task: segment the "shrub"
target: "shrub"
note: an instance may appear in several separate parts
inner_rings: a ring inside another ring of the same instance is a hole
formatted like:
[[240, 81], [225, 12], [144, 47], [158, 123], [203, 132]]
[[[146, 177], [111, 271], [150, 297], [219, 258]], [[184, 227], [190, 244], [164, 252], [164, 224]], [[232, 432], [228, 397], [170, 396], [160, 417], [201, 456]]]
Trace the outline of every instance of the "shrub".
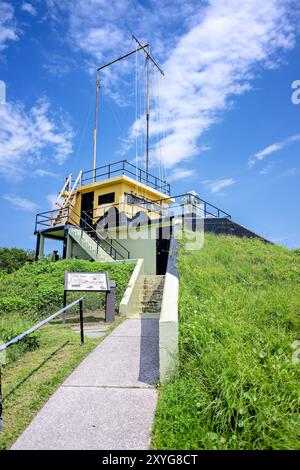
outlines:
[[33, 262], [35, 255], [33, 251], [26, 250], [15, 248], [0, 248], [0, 273], [11, 273], [19, 269], [27, 262]]
[[[46, 259], [31, 264], [27, 264], [17, 271], [2, 277], [0, 285], [0, 313], [17, 313], [26, 318], [35, 321], [43, 317], [52, 313], [62, 307], [64, 287], [64, 273], [66, 270], [71, 271], [84, 271], [97, 272], [108, 271], [109, 278], [116, 281], [116, 302], [118, 307], [129, 281], [131, 275], [134, 268], [134, 264], [123, 263], [119, 264], [109, 263], [100, 263], [74, 259], [68, 260], [61, 260], [57, 262], [52, 262]], [[94, 310], [99, 308], [103, 308], [105, 300], [105, 293], [92, 293], [68, 292], [68, 303], [82, 295], [86, 297], [85, 306], [85, 310]], [[74, 311], [78, 311], [78, 307], [74, 307]]]
[[[6, 360], [6, 364], [14, 361], [20, 357], [26, 352], [34, 350], [38, 348], [40, 344], [41, 335], [40, 331], [36, 331], [31, 334], [25, 337], [16, 344], [11, 346], [7, 349]], [[27, 327], [21, 328], [10, 326], [3, 331], [0, 335], [1, 341], [4, 343], [8, 342], [22, 333], [27, 329]]]

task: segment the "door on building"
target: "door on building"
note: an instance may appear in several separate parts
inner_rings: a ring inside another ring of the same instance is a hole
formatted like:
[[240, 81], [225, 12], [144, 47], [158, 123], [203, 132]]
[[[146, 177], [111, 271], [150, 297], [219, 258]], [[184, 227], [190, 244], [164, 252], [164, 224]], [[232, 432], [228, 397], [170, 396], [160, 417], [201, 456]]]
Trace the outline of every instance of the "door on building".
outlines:
[[166, 272], [168, 260], [170, 243], [171, 233], [171, 227], [161, 227], [157, 230], [156, 249], [156, 275], [164, 275]]
[[82, 194], [81, 199], [81, 216], [80, 225], [82, 228], [87, 229], [88, 225], [92, 225], [93, 212], [94, 206], [94, 192], [90, 192]]

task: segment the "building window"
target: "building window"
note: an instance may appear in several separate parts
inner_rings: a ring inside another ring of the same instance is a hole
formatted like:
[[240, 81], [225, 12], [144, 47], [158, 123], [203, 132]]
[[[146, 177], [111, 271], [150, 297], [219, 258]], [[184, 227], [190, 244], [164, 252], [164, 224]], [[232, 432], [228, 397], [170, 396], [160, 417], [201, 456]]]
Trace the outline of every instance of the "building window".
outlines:
[[113, 191], [112, 193], [108, 193], [101, 195], [99, 195], [98, 200], [98, 205], [108, 204], [116, 202], [115, 201], [115, 194]]
[[138, 206], [148, 211], [161, 213], [161, 209], [162, 209], [160, 205], [155, 203], [156, 202], [148, 201], [138, 196], [132, 194], [126, 193], [125, 194], [125, 201], [130, 204]]

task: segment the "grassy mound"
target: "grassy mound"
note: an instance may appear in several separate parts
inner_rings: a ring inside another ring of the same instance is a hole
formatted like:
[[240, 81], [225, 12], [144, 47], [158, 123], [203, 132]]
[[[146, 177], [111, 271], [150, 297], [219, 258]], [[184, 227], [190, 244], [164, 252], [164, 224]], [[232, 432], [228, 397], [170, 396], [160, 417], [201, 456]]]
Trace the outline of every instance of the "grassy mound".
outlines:
[[258, 240], [240, 239], [235, 237], [206, 235], [204, 249], [198, 252], [180, 250], [179, 261], [180, 285], [180, 363], [176, 377], [161, 389], [153, 437], [153, 447], [157, 449], [300, 449], [300, 410], [299, 391], [300, 365], [292, 362], [293, 342], [300, 339], [300, 256], [283, 248], [264, 244]]
[[[11, 274], [1, 276], [0, 291], [0, 323], [2, 314], [9, 314], [10, 318], [15, 313], [24, 319], [33, 320], [37, 320], [52, 313], [57, 309], [62, 308], [64, 285], [64, 271], [107, 271], [110, 279], [116, 280], [116, 297], [118, 306], [126, 288], [134, 268], [133, 264], [92, 263], [88, 261], [75, 259], [67, 260], [62, 260], [55, 263], [47, 260], [29, 264], [27, 264], [17, 271]], [[82, 295], [86, 296], [86, 303], [85, 308], [90, 310], [104, 306], [105, 294], [101, 293], [85, 293], [73, 292], [68, 294], [68, 301], [74, 300]]]

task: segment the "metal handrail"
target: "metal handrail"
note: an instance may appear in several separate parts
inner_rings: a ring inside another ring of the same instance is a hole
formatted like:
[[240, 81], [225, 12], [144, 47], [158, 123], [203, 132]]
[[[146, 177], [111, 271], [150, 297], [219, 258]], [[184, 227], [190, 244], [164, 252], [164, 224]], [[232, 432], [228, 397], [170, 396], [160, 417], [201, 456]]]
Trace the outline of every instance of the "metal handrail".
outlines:
[[[80, 332], [81, 336], [81, 346], [84, 346], [84, 337], [83, 314], [83, 302], [86, 297], [83, 296], [69, 304], [32, 327], [4, 344], [0, 346], [0, 353], [4, 351], [11, 346], [17, 343], [27, 336], [43, 326], [55, 318], [64, 313], [72, 307], [79, 303]], [[1, 362], [0, 365], [0, 432], [4, 424], [3, 423], [2, 413], [3, 409], [2, 388], [2, 383]]]
[[[82, 221], [85, 226], [89, 226], [87, 227], [94, 233], [97, 238], [92, 240], [96, 241], [97, 247], [97, 255], [98, 253], [98, 247], [102, 248], [107, 253], [111, 256], [113, 251], [115, 252], [115, 260], [117, 254], [123, 259], [125, 258], [124, 257], [117, 249], [113, 247], [113, 240], [108, 237], [104, 237], [97, 232], [94, 227], [87, 222], [78, 214], [73, 209], [69, 207], [68, 209], [73, 213], [79, 218], [79, 221]], [[98, 241], [98, 239], [100, 239], [104, 242], [108, 244], [110, 248], [108, 252]], [[130, 258], [130, 254], [128, 250], [122, 245], [118, 242], [118, 243], [126, 253], [125, 257]], [[79, 227], [83, 233], [85, 231], [83, 227]], [[68, 219], [70, 218], [71, 221], [76, 222], [71, 218], [69, 216], [69, 212], [68, 214]]]
[[[113, 239], [109, 237], [107, 238], [110, 240], [111, 244], [115, 243], [123, 249], [126, 253], [126, 256], [129, 260], [130, 256], [130, 252], [116, 239]], [[106, 238], [101, 236], [95, 228], [93, 226], [93, 230], [95, 231], [97, 237], [99, 237], [104, 240], [106, 241], [107, 240]], [[81, 212], [83, 213], [91, 220], [93, 225], [93, 218], [85, 211]], [[84, 221], [85, 224], [87, 222], [83, 219]], [[91, 227], [91, 225], [88, 226]], [[119, 251], [118, 254], [120, 254]]]
[[[164, 211], [169, 208], [176, 207], [176, 206], [167, 205], [167, 206], [159, 208], [158, 206], [156, 210], [152, 208], [148, 208], [147, 205], [152, 204], [159, 206], [162, 202], [166, 201], [170, 201], [170, 199], [177, 199], [186, 196], [191, 196], [190, 192], [182, 194], [165, 198], [152, 200], [148, 199], [140, 203], [143, 210], [149, 213], [153, 213], [154, 212], [159, 213]], [[198, 201], [204, 205], [203, 212], [205, 217], [208, 215], [214, 217], [219, 217], [223, 215], [225, 217], [231, 219], [231, 215], [221, 209], [206, 201], [202, 199], [198, 196], [192, 195]], [[104, 205], [102, 205], [89, 211], [88, 212], [93, 214], [93, 217], [86, 212], [93, 221], [94, 217], [94, 214], [100, 211], [104, 211], [108, 210], [113, 207], [118, 208], [118, 206], [125, 206], [123, 205], [132, 206], [136, 206], [128, 201], [123, 201], [116, 203], [111, 203]], [[212, 208], [217, 211], [217, 215], [209, 210], [207, 208]], [[178, 207], [183, 204], [177, 204]], [[144, 204], [144, 208], [142, 204]]]
[[[103, 249], [104, 251], [115, 259], [117, 259], [117, 255], [122, 259], [130, 259], [130, 253], [121, 243], [117, 242], [117, 243], [122, 249], [124, 253], [122, 254], [118, 249], [113, 246], [113, 242], [117, 240], [113, 240], [108, 237], [104, 237], [96, 231], [94, 227], [81, 217], [74, 209], [70, 207], [60, 209], [56, 209], [55, 211], [50, 211], [37, 214], [36, 218], [35, 227], [35, 233], [37, 233], [37, 229], [39, 225], [47, 227], [53, 227], [53, 221], [55, 218], [53, 215], [55, 212], [59, 218], [60, 211], [67, 211], [66, 214], [61, 217], [65, 219], [83, 232], [86, 227], [88, 228], [90, 232], [95, 233], [96, 238], [92, 240], [94, 240], [97, 245], [97, 254], [99, 248]], [[78, 221], [80, 225], [81, 221], [85, 227], [81, 227], [78, 223]], [[99, 240], [103, 241], [103, 245], [100, 244]], [[40, 215], [42, 217], [42, 221], [39, 220]], [[74, 216], [78, 219], [79, 220], [75, 220]]]
[[[94, 170], [89, 170], [82, 173], [82, 184], [92, 181], [94, 182], [94, 176], [97, 179], [106, 175], [109, 179], [113, 174], [120, 173], [124, 175], [129, 174], [137, 178], [140, 182], [145, 183], [150, 186], [157, 190], [170, 194], [170, 184], [165, 180], [163, 180], [136, 166], [126, 160], [122, 160], [120, 161], [98, 167]], [[103, 169], [104, 172], [100, 174], [96, 174]], [[132, 167], [136, 172], [130, 171]], [[119, 165], [119, 169], [115, 167]], [[89, 178], [88, 175], [92, 175]]]

